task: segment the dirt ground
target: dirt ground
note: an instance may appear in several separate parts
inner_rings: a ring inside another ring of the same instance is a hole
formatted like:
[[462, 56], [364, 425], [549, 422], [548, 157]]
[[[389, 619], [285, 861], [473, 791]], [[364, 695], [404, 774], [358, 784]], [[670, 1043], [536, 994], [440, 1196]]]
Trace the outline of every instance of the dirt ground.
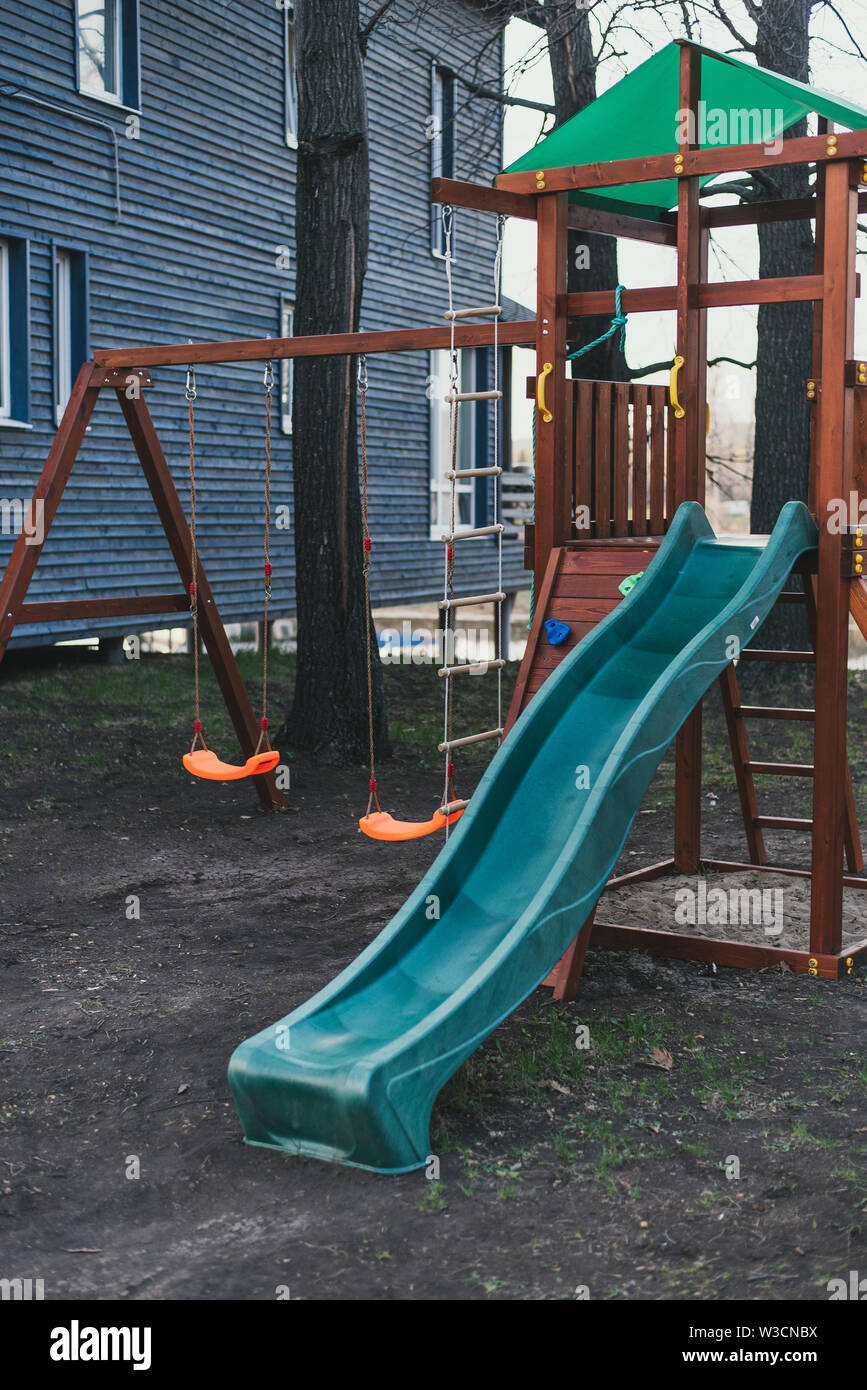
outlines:
[[[156, 657], [111, 668], [73, 650], [61, 657], [11, 654], [0, 674], [3, 737], [0, 752], [0, 1277], [44, 1278], [46, 1298], [211, 1299], [322, 1299], [573, 1299], [586, 1286], [592, 1299], [825, 1299], [827, 1280], [867, 1269], [866, 972], [834, 984], [775, 969], [749, 973], [591, 949], [577, 1002], [558, 1007], [539, 989], [449, 1083], [434, 1112], [432, 1147], [442, 1172], [387, 1178], [243, 1146], [225, 1075], [234, 1045], [309, 997], [360, 951], [409, 893], [438, 848], [433, 838], [393, 848], [369, 842], [355, 828], [366, 799], [366, 774], [292, 759], [288, 814], [262, 815], [248, 785], [195, 784], [178, 765], [190, 735], [187, 659]], [[426, 667], [386, 670], [396, 757], [379, 772], [390, 810], [418, 818], [438, 801], [437, 682]], [[716, 695], [708, 699], [705, 839], [714, 856], [743, 858], [745, 850]], [[670, 853], [672, 767], [665, 764], [637, 818], [622, 864], [631, 869]], [[624, 893], [605, 913], [673, 928], [675, 883]], [[862, 815], [867, 757], [867, 681], [852, 681], [853, 767]], [[809, 787], [761, 785], [763, 808], [805, 815]], [[233, 744], [212, 693], [204, 711], [214, 745], [228, 756]], [[288, 706], [292, 661], [277, 660], [273, 708]], [[778, 835], [772, 846], [781, 859], [805, 852], [803, 837]], [[803, 930], [803, 904], [791, 889], [788, 934]], [[864, 935], [867, 895], [846, 908]], [[458, 788], [470, 790], [485, 762], [477, 755]], [[577, 1026], [589, 1028], [589, 1049], [576, 1047]]]

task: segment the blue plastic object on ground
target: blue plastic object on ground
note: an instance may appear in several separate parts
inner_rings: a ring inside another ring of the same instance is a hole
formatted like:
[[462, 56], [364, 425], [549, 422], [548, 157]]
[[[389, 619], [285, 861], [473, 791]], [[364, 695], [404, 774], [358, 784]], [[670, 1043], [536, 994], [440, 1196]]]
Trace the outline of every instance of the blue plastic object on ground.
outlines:
[[239, 1045], [229, 1063], [229, 1081], [248, 1142], [389, 1173], [424, 1167], [430, 1150], [429, 1121], [436, 1094], [471, 1052], [541, 982], [586, 921], [602, 891], [657, 766], [690, 711], [728, 663], [733, 637], [744, 647], [754, 637], [800, 554], [816, 547], [817, 529], [806, 507], [793, 501], [784, 508], [771, 538], [716, 538], [701, 507], [691, 502], [680, 507], [640, 585], [567, 655], [526, 709], [493, 759], [461, 821], [420, 884], [389, 924], [335, 980], [288, 1016]]

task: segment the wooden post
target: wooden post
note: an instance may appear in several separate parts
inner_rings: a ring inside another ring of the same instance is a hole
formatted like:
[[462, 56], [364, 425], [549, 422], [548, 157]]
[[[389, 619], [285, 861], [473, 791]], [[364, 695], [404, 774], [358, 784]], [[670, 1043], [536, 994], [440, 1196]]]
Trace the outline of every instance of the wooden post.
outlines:
[[41, 511], [41, 539], [33, 545], [23, 531], [16, 542], [0, 584], [0, 660], [2, 660], [57, 509], [107, 372], [88, 362], [81, 367], [34, 493], [32, 507]]
[[[698, 177], [679, 178], [677, 238], [677, 352], [685, 361], [679, 377], [679, 397], [686, 413], [682, 419], [673, 421], [675, 497], [666, 509], [669, 519], [683, 500], [705, 501], [706, 405], [706, 311], [698, 307], [698, 285], [707, 280], [708, 233], [701, 220]], [[701, 837], [702, 711], [700, 702], [682, 727], [676, 739], [675, 820], [674, 858], [679, 873], [695, 873], [699, 869]], [[679, 109], [692, 111], [693, 118], [692, 136], [698, 136], [701, 52], [686, 43], [680, 47]], [[695, 139], [679, 149], [682, 154], [698, 146]]]
[[842, 536], [829, 528], [830, 511], [836, 499], [848, 500], [853, 480], [853, 387], [845, 384], [845, 364], [853, 355], [858, 167], [843, 161], [826, 165], [822, 248], [824, 284], [820, 335], [822, 404], [818, 420], [814, 494], [819, 531], [817, 599], [815, 734], [812, 851], [811, 954], [840, 952], [842, 939], [843, 860], [845, 833], [846, 726], [848, 663], [848, 583], [842, 576]]
[[547, 420], [537, 405], [535, 411], [535, 490], [534, 573], [536, 594], [540, 592], [551, 550], [570, 538], [571, 530], [571, 474], [567, 464], [567, 386], [565, 372], [566, 333], [565, 296], [567, 288], [568, 224], [568, 194], [539, 195], [537, 226], [538, 245], [537, 276], [536, 366], [537, 378], [545, 371], [544, 392]]

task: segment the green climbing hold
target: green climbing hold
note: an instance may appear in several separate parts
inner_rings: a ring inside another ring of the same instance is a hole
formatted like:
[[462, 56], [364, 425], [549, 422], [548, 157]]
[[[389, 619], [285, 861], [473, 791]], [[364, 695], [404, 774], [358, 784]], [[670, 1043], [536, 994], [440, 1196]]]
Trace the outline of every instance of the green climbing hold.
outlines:
[[625, 577], [618, 587], [620, 592], [624, 597], [628, 595], [641, 579], [645, 571], [642, 571]]

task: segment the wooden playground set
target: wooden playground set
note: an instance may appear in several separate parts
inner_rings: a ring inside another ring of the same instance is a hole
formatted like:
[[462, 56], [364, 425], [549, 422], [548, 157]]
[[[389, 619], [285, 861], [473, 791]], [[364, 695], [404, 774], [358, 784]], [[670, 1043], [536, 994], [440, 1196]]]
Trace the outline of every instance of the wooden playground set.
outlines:
[[[842, 119], [833, 103], [816, 93], [819, 134], [788, 139], [773, 152], [763, 144], [675, 145], [672, 110], [671, 149], [615, 158], [590, 148], [585, 162], [556, 160], [543, 143], [491, 186], [434, 179], [431, 200], [445, 208], [448, 226], [459, 208], [492, 214], [498, 226], [493, 303], [460, 310], [450, 299], [446, 326], [293, 338], [117, 348], [98, 352], [81, 369], [34, 495], [47, 536], [98, 399], [105, 391], [118, 401], [181, 579], [178, 593], [31, 603], [25, 597], [43, 546], [19, 537], [0, 585], [0, 660], [18, 622], [194, 613], [246, 761], [237, 775], [252, 775], [263, 808], [281, 808], [264, 709], [259, 719], [252, 710], [196, 548], [194, 522], [185, 512], [146, 402], [152, 369], [334, 355], [367, 359], [377, 354], [442, 349], [482, 346], [535, 345], [535, 517], [525, 536], [526, 565], [533, 575], [536, 611], [510, 710], [502, 713], [502, 648], [489, 665], [496, 674], [501, 699], [494, 728], [459, 738], [452, 733], [453, 683], [473, 667], [446, 662], [441, 671], [446, 699], [444, 791], [439, 809], [419, 833], [449, 828], [466, 806], [454, 793], [454, 751], [483, 739], [499, 744], [565, 656], [619, 604], [622, 581], [649, 566], [679, 505], [705, 501], [708, 309], [806, 300], [813, 305], [813, 377], [803, 385], [812, 403], [809, 506], [819, 529], [818, 549], [799, 561], [780, 602], [805, 605], [813, 650], [799, 652], [746, 649], [741, 660], [807, 663], [815, 669], [814, 709], [744, 705], [734, 663], [719, 678], [748, 850], [742, 863], [709, 858], [701, 846], [702, 706], [698, 704], [677, 734], [673, 850], [662, 863], [610, 881], [613, 888], [674, 873], [762, 871], [810, 880], [810, 946], [800, 949], [716, 939], [601, 920], [575, 923], [575, 940], [547, 981], [558, 999], [573, 998], [589, 943], [740, 967], [779, 964], [816, 976], [839, 979], [867, 954], [867, 937], [843, 947], [843, 891], [867, 887], [847, 753], [847, 671], [849, 611], [867, 636], [867, 596], [858, 510], [842, 529], [827, 522], [842, 500], [867, 496], [867, 364], [854, 360], [856, 219], [867, 198], [867, 129], [833, 132]], [[568, 373], [569, 343], [579, 343], [585, 316], [676, 312], [676, 352], [669, 387], [573, 379]], [[816, 226], [814, 273], [805, 276], [718, 283], [708, 280], [708, 241], [715, 228], [809, 219]], [[671, 247], [677, 252], [676, 284], [579, 294], [567, 292], [567, 239], [570, 227]], [[510, 216], [536, 223], [538, 248], [537, 315], [523, 322], [500, 322], [501, 223]], [[718, 174], [802, 163], [815, 167], [815, 192], [808, 198], [713, 207], [701, 201], [703, 186]], [[495, 495], [494, 524], [474, 532], [460, 528], [454, 508], [455, 484], [463, 477], [454, 457], [452, 522], [446, 533], [442, 614], [446, 631], [460, 605], [503, 602], [499, 581], [484, 595], [455, 593], [455, 544], [493, 538], [502, 564], [502, 528]], [[814, 756], [809, 764], [754, 762], [749, 749], [749, 726], [760, 719], [814, 725]], [[698, 114], [705, 79], [732, 65], [742, 80], [747, 66], [685, 41], [676, 45], [677, 108]], [[812, 779], [813, 811], [810, 820], [762, 814], [754, 780], [759, 776]], [[812, 850], [803, 869], [771, 862], [764, 832], [801, 831]], [[454, 428], [462, 402], [487, 398], [496, 417], [502, 396], [496, 381], [489, 392], [461, 392], [455, 376], [448, 389]], [[371, 770], [369, 814], [388, 830]], [[544, 625], [552, 619], [568, 627], [564, 641], [552, 646]], [[194, 493], [192, 391], [189, 378], [191, 497]], [[401, 824], [375, 838], [404, 839], [414, 833]], [[501, 469], [495, 464], [472, 472], [497, 482]], [[373, 544], [365, 522], [365, 573]], [[367, 370], [359, 378], [363, 404]]]

